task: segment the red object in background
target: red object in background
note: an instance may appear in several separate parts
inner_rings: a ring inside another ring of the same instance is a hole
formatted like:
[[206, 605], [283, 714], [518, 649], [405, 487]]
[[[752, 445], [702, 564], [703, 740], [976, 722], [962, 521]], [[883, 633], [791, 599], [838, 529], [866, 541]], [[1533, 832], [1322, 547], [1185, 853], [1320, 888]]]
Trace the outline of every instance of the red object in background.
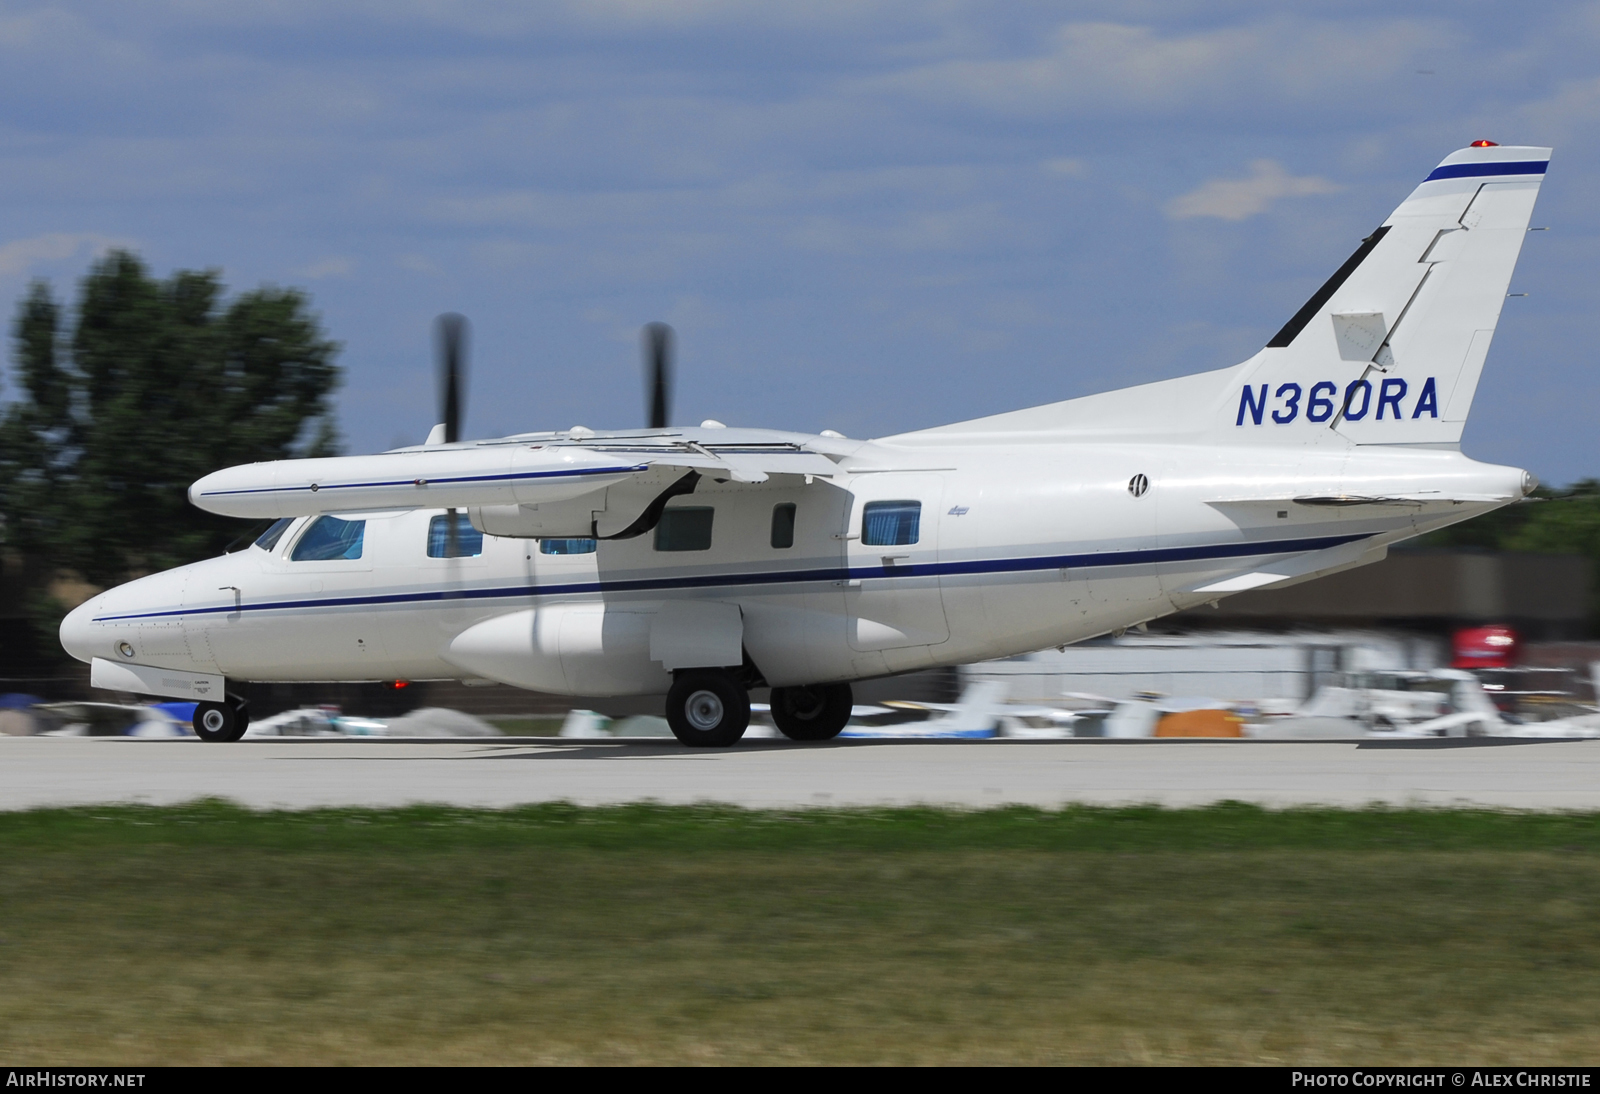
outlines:
[[1458, 669], [1509, 668], [1516, 664], [1520, 641], [1515, 631], [1504, 625], [1487, 625], [1455, 631], [1453, 638], [1453, 654], [1452, 667]]

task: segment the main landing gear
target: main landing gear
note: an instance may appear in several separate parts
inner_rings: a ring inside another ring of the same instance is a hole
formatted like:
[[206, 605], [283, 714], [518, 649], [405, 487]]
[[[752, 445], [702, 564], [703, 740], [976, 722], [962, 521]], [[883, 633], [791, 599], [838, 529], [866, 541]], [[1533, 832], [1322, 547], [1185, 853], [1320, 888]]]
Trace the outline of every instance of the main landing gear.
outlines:
[[249, 718], [245, 701], [234, 697], [228, 697], [227, 701], [221, 703], [208, 701], [198, 703], [193, 716], [192, 725], [196, 736], [206, 742], [234, 742], [242, 738], [249, 725]]
[[[749, 724], [750, 706], [747, 688], [735, 674], [725, 669], [698, 669], [679, 672], [667, 697], [666, 718], [677, 740], [690, 747], [727, 747], [740, 740]], [[772, 688], [771, 713], [778, 730], [795, 741], [824, 741], [836, 737], [848, 722], [854, 700], [849, 684], [824, 684]]]
[[696, 669], [679, 672], [667, 696], [666, 717], [671, 730], [680, 742], [691, 747], [727, 747], [739, 740], [748, 726], [750, 711], [748, 691], [730, 672], [719, 669]]
[[848, 683], [772, 688], [770, 704], [774, 723], [785, 736], [797, 741], [819, 741], [832, 739], [840, 733], [850, 718], [853, 705], [853, 694]]

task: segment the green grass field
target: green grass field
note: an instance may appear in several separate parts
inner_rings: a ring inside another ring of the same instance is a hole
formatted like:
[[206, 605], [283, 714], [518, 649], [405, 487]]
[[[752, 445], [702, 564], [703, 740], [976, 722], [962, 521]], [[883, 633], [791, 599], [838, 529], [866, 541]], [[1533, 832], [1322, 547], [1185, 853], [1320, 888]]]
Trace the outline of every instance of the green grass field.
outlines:
[[711, 808], [541, 806], [503, 812], [427, 808], [255, 814], [216, 802], [169, 809], [117, 807], [0, 814], [0, 1058], [12, 1064], [689, 1062], [1102, 1063], [1592, 1063], [1600, 1053], [1600, 816], [1434, 811], [1068, 809], [1062, 812], [894, 810], [770, 813]]

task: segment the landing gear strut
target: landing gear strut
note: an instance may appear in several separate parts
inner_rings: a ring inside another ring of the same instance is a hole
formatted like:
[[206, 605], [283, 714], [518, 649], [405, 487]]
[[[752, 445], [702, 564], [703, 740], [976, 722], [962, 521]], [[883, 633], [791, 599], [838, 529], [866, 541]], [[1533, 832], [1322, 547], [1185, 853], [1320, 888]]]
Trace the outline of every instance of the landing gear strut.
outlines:
[[832, 739], [840, 733], [850, 719], [853, 703], [853, 694], [849, 683], [841, 684], [782, 687], [771, 689], [771, 712], [775, 725], [785, 736], [798, 741], [819, 741]]
[[249, 725], [249, 718], [245, 702], [231, 697], [225, 702], [201, 702], [197, 704], [193, 717], [192, 724], [196, 736], [206, 742], [234, 742], [242, 738]]
[[742, 737], [748, 725], [750, 713], [748, 690], [727, 671], [718, 669], [696, 669], [679, 672], [667, 696], [666, 717], [671, 730], [680, 742], [691, 747], [728, 747]]

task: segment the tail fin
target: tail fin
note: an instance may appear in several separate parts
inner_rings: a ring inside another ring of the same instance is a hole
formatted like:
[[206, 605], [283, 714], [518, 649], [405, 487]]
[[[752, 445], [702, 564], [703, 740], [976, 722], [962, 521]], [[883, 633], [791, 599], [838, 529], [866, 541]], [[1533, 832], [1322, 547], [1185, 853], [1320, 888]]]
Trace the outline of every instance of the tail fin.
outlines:
[[1240, 372], [1240, 381], [1223, 408], [1226, 429], [1252, 435], [1252, 440], [1293, 439], [1308, 425], [1322, 425], [1362, 444], [1451, 444], [1459, 441], [1551, 152], [1548, 148], [1474, 146], [1449, 155]]
[[1549, 148], [1492, 146], [1485, 142], [1450, 154], [1255, 356], [1233, 367], [947, 425], [887, 439], [939, 441], [953, 435], [996, 436], [1024, 434], [1132, 439], [1150, 437], [1304, 445], [1336, 439], [1362, 444], [1458, 444], [1551, 152]]

